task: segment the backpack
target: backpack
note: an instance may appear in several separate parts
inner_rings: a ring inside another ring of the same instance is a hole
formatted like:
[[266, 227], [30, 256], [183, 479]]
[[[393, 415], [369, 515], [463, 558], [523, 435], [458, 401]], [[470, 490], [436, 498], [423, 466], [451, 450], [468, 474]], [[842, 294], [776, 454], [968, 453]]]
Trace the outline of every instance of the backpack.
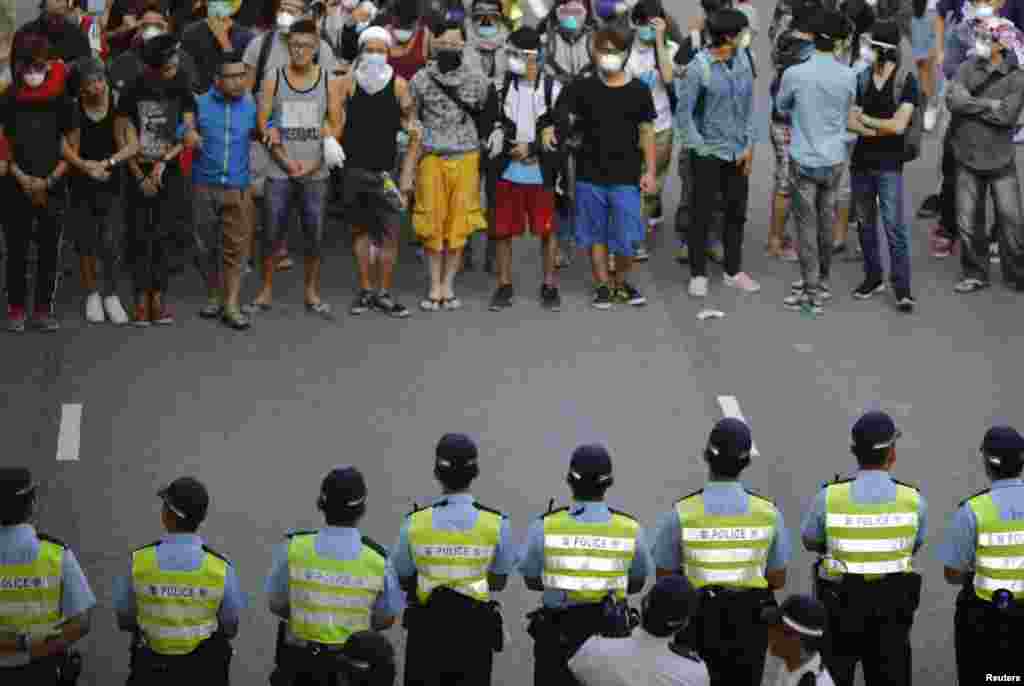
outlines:
[[[255, 74], [256, 78], [253, 90], [254, 95], [259, 93], [265, 76], [265, 72], [270, 52], [278, 34], [276, 29], [265, 34], [259, 52]], [[322, 44], [318, 46], [316, 55], [314, 57], [314, 64], [320, 65], [320, 55], [322, 48]], [[319, 32], [316, 36], [320, 39]]]
[[[923, 113], [921, 105], [920, 91], [918, 91], [918, 97], [915, 103], [911, 118], [904, 132], [904, 151], [903, 162], [909, 162], [917, 159], [920, 154], [923, 131]], [[897, 68], [893, 76], [893, 96], [897, 104], [901, 102], [904, 89], [908, 78], [912, 73], [910, 69], [902, 65]], [[872, 69], [868, 68], [860, 72], [857, 76], [856, 96], [859, 101], [866, 91], [869, 81], [872, 77]]]

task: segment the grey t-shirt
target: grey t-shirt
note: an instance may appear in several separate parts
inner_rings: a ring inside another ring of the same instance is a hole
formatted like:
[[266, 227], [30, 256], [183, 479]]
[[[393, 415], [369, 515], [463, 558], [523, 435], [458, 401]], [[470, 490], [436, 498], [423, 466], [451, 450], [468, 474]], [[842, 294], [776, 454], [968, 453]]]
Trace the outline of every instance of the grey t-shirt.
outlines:
[[[267, 74], [273, 74], [276, 70], [286, 67], [290, 61], [285, 34], [279, 31], [269, 32], [257, 37], [250, 41], [243, 56], [243, 62], [254, 69], [258, 67], [259, 57], [263, 43], [269, 36], [273, 35], [277, 37], [269, 52], [264, 75], [257, 74], [257, 89], [261, 79], [265, 78]], [[321, 38], [319, 56], [319, 64], [332, 73], [339, 67], [331, 46]]]
[[[329, 174], [324, 158], [322, 129], [327, 110], [327, 82], [330, 74], [321, 66], [319, 75], [313, 87], [303, 91], [293, 88], [287, 77], [287, 69], [283, 68], [278, 71], [277, 91], [274, 97], [272, 118], [281, 134], [282, 143], [289, 159], [306, 162], [320, 162], [318, 171], [301, 178], [310, 181], [327, 179]], [[267, 169], [267, 177], [274, 179], [288, 179], [288, 174], [276, 160], [272, 160]]]

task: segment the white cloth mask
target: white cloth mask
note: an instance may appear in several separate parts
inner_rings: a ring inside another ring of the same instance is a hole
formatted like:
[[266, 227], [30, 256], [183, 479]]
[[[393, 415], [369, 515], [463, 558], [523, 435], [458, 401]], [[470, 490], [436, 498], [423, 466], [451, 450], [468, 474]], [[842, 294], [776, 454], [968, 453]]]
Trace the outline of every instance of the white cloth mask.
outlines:
[[621, 70], [623, 65], [623, 57], [620, 55], [602, 55], [599, 62], [601, 68], [608, 73], [615, 73]]
[[511, 73], [521, 76], [525, 75], [527, 71], [527, 64], [523, 59], [516, 57], [511, 57], [508, 61], [508, 68]]
[[287, 30], [296, 20], [295, 16], [286, 12], [281, 12], [277, 14], [276, 23], [279, 28]]

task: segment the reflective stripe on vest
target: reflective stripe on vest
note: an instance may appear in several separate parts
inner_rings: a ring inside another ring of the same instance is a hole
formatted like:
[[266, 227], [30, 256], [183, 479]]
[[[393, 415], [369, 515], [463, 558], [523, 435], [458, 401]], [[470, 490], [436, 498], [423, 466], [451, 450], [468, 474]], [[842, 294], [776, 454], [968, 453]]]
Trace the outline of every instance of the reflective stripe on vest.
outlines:
[[768, 588], [764, 574], [768, 550], [774, 538], [777, 524], [777, 514], [773, 505], [758, 497], [748, 496], [749, 513], [738, 515], [711, 515], [706, 512], [704, 497], [703, 493], [678, 501], [676, 508], [681, 534], [681, 556], [684, 574], [697, 589], [707, 585], [718, 585], [748, 588]]
[[352, 560], [335, 560], [317, 555], [315, 548], [316, 533], [292, 537], [288, 551], [290, 615], [289, 628], [297, 638], [317, 643], [333, 645], [344, 644], [352, 633], [369, 629], [373, 605], [383, 590], [386, 564], [385, 558], [372, 548], [363, 544], [359, 557]]
[[640, 524], [628, 517], [613, 512], [609, 521], [602, 523], [587, 523], [574, 520], [567, 510], [544, 517], [544, 570], [542, 580], [546, 589], [566, 591], [570, 603], [589, 603], [599, 601], [611, 591], [620, 599], [625, 597], [628, 586], [628, 571], [634, 556], [636, 536]]
[[994, 502], [990, 492], [969, 499], [968, 503], [975, 515], [977, 535], [974, 584], [975, 594], [983, 600], [990, 601], [994, 592], [1001, 589], [1009, 590], [1016, 597], [1024, 596], [1024, 520], [1002, 520], [998, 507]]
[[896, 498], [892, 502], [871, 504], [853, 502], [851, 482], [827, 485], [826, 494], [826, 537], [827, 553], [822, 562], [822, 575], [836, 579], [845, 573], [862, 575], [868, 578], [879, 578], [883, 575], [913, 571], [912, 558], [918, 527], [919, 494], [915, 489], [896, 483]]
[[7, 565], [0, 564], [0, 632], [14, 634], [20, 633], [45, 634], [61, 621], [60, 604], [62, 589], [62, 565], [64, 548], [51, 542], [40, 540], [37, 558], [29, 564]]
[[473, 527], [467, 530], [439, 529], [434, 526], [434, 516], [435, 508], [431, 507], [411, 514], [408, 532], [408, 539], [417, 573], [417, 597], [420, 603], [426, 604], [433, 590], [440, 587], [446, 587], [483, 602], [489, 601], [489, 587], [487, 575], [493, 561], [500, 538], [501, 516], [491, 512], [479, 510]]
[[205, 552], [199, 568], [191, 571], [172, 571], [159, 569], [156, 545], [134, 552], [132, 559], [132, 578], [137, 607], [137, 623], [152, 651], [164, 655], [181, 655], [190, 653], [213, 634], [219, 626], [217, 615], [224, 593], [228, 565], [223, 559]]

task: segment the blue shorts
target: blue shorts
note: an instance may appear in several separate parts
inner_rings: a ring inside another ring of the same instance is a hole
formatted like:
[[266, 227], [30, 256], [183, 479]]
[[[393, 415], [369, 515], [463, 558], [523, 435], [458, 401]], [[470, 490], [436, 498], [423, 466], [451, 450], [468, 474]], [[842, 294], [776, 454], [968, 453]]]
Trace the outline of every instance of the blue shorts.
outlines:
[[646, 231], [641, 209], [641, 196], [639, 187], [626, 185], [604, 186], [576, 181], [576, 236], [579, 247], [586, 249], [598, 244], [607, 246], [610, 253], [628, 257], [634, 255], [634, 244], [644, 240]]
[[925, 12], [924, 16], [919, 18], [915, 16], [911, 18], [911, 36], [912, 56], [913, 60], [923, 60], [928, 58], [936, 43], [936, 36], [934, 24], [936, 13], [934, 10]]

